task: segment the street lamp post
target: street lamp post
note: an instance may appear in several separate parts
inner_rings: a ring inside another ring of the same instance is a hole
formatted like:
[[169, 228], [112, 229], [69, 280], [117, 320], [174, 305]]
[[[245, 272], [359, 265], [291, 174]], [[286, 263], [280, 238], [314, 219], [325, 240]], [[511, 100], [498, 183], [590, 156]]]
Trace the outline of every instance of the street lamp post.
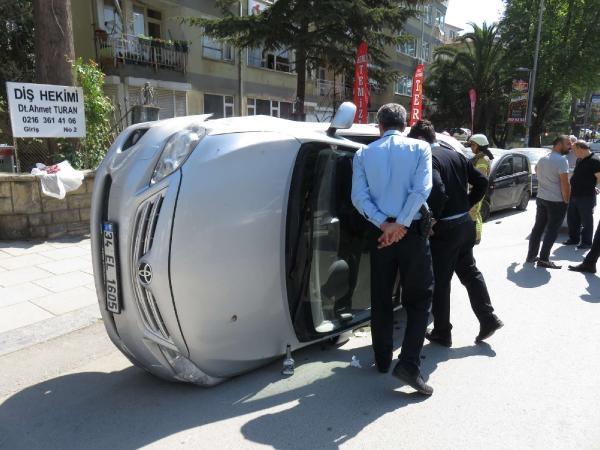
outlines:
[[532, 117], [533, 103], [538, 64], [538, 60], [540, 47], [542, 23], [544, 8], [544, 0], [540, 0], [539, 14], [538, 19], [536, 43], [535, 49], [533, 70], [530, 74], [530, 78], [529, 93], [527, 113], [526, 132], [526, 145], [529, 146], [530, 135], [530, 131], [532, 124]]

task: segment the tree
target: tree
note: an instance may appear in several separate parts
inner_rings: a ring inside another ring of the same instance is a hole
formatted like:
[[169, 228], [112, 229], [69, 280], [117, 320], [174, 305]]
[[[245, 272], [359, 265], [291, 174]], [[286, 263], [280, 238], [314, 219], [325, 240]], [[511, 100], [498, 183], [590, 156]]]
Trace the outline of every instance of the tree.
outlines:
[[[562, 110], [563, 120], [568, 116], [568, 103], [564, 100], [574, 95], [583, 96], [585, 92], [600, 86], [600, 34], [597, 29], [600, 18], [600, 0], [545, 0], [540, 50], [533, 108], [534, 113], [529, 145], [538, 146], [549, 115], [556, 116], [558, 106]], [[501, 31], [506, 42], [512, 69], [521, 66], [532, 68], [537, 24], [537, 20], [531, 20], [538, 15], [540, 0], [507, 0], [505, 15], [501, 23]]]
[[340, 73], [349, 73], [354, 63], [355, 53], [360, 41], [367, 41], [372, 65], [370, 77], [383, 84], [395, 75], [388, 67], [386, 51], [390, 45], [395, 45], [402, 41], [399, 33], [407, 19], [416, 13], [415, 7], [421, 0], [279, 0], [258, 14], [240, 17], [233, 12], [235, 0], [217, 0], [223, 11], [223, 17], [218, 19], [188, 18], [184, 20], [189, 24], [202, 27], [207, 35], [229, 43], [238, 48], [262, 48], [267, 51], [288, 50], [295, 54], [295, 71], [297, 75], [297, 93], [296, 114], [303, 120], [305, 95], [306, 71], [323, 65]]
[[0, 0], [0, 54], [2, 58], [0, 65], [0, 142], [9, 141], [12, 137], [9, 131], [9, 124], [8, 115], [5, 110], [6, 106], [6, 81], [15, 81], [30, 82], [34, 80], [35, 72], [35, 54], [33, 22], [31, 0]]
[[477, 93], [477, 99], [473, 132], [484, 132], [493, 142], [500, 143], [504, 138], [497, 136], [498, 126], [503, 122], [506, 105], [506, 94], [507, 78], [505, 68], [505, 55], [504, 46], [500, 37], [497, 25], [489, 25], [485, 23], [480, 27], [472, 23], [473, 31], [462, 36], [457, 43], [437, 48], [431, 75], [426, 87], [426, 95], [436, 103], [437, 112], [431, 119], [438, 119], [450, 128], [462, 124], [470, 124], [469, 90], [474, 88]]
[[73, 85], [73, 76], [71, 63], [74, 59], [74, 52], [73, 33], [71, 15], [71, 0], [54, 0], [50, 2], [43, 0], [33, 0], [33, 9], [35, 28], [36, 80], [41, 83], [64, 85]]

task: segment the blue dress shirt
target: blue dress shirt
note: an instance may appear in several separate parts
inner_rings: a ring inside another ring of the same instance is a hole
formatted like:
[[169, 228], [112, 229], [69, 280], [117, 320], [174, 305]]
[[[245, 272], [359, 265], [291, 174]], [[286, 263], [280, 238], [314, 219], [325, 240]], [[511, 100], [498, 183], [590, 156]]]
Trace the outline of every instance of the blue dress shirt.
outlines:
[[392, 130], [385, 133], [380, 139], [361, 149], [356, 153], [353, 162], [352, 202], [357, 210], [378, 227], [390, 217], [395, 217], [397, 223], [409, 227], [413, 220], [420, 218], [419, 209], [426, 202], [432, 187], [432, 157], [430, 145], [424, 141], [403, 137], [399, 131]]

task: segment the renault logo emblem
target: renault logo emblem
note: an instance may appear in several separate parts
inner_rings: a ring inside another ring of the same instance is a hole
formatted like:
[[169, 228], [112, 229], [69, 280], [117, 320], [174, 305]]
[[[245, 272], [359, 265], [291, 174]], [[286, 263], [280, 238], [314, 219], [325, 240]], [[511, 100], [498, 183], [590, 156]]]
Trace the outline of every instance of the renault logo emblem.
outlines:
[[152, 280], [152, 269], [150, 265], [147, 263], [143, 262], [139, 264], [138, 271], [138, 277], [142, 285], [146, 286], [150, 285], [150, 284]]

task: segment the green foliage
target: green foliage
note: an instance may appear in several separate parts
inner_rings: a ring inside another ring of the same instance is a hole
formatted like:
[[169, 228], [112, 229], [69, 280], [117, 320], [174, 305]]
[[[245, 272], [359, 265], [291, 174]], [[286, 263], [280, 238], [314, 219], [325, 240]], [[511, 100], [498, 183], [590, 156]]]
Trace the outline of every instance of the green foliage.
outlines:
[[[6, 96], [6, 81], [17, 81], [30, 82], [34, 80], [35, 74], [35, 55], [34, 42], [33, 19], [31, 0], [13, 0], [9, 1], [0, 1], [0, 53], [1, 57], [0, 66], [0, 142], [11, 142], [11, 138], [9, 120], [5, 102]], [[4, 111], [1, 105], [4, 104]]]
[[471, 112], [468, 92], [471, 88], [475, 89], [478, 97], [475, 111], [474, 132], [484, 133], [496, 143], [503, 141], [503, 137], [497, 135], [498, 125], [504, 122], [507, 105], [506, 93], [510, 85], [510, 77], [506, 71], [506, 53], [496, 25], [489, 25], [485, 23], [480, 27], [472, 23], [473, 31], [462, 36], [456, 43], [438, 48], [435, 53], [435, 59], [431, 69], [431, 74], [425, 87], [425, 95], [436, 103], [437, 112], [431, 117], [438, 127], [448, 128], [460, 126], [471, 127]]
[[[597, 27], [600, 22], [600, 0], [545, 0], [538, 71], [534, 102], [533, 141], [538, 144], [541, 133], [547, 128], [546, 120], [551, 116], [556, 122], [557, 108], [561, 110], [559, 121], [564, 122], [568, 115], [568, 105], [564, 99], [572, 95], [583, 97], [586, 91], [600, 88], [600, 34]], [[507, 0], [505, 16], [501, 24], [501, 29], [510, 57], [511, 69], [521, 66], [532, 68], [540, 0]]]
[[86, 137], [81, 142], [72, 140], [63, 140], [60, 144], [62, 156], [68, 159], [75, 168], [84, 169], [95, 169], [104, 156], [114, 137], [112, 132], [110, 119], [113, 107], [109, 98], [104, 95], [103, 88], [105, 75], [94, 61], [85, 62], [80, 58], [73, 63], [77, 84], [83, 88], [84, 96], [86, 127]]
[[367, 41], [372, 65], [369, 76], [382, 85], [394, 78], [395, 74], [389, 67], [386, 50], [402, 41], [398, 35], [407, 19], [417, 13], [415, 7], [422, 1], [412, 0], [401, 1], [393, 0], [278, 0], [271, 6], [259, 14], [240, 17], [235, 7], [237, 0], [220, 0], [216, 2], [223, 10], [223, 17], [217, 19], [191, 18], [183, 19], [186, 23], [203, 28], [205, 33], [239, 48], [263, 48], [270, 51], [281, 49], [295, 51], [295, 69], [298, 74], [297, 95], [300, 101], [298, 107], [303, 110], [306, 70], [325, 66], [339, 73], [352, 73], [356, 50], [361, 41]]

